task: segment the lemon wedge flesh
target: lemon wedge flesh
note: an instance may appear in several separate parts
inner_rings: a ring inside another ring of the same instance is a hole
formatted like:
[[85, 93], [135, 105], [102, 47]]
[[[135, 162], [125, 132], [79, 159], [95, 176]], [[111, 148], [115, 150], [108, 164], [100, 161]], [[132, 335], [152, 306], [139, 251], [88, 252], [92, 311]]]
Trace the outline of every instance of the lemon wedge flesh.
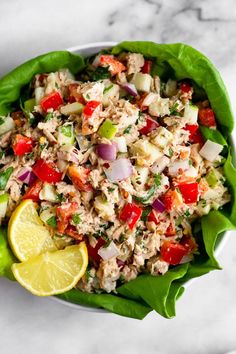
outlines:
[[78, 245], [67, 246], [64, 250], [60, 250], [53, 252], [47, 252], [21, 263], [16, 263], [11, 267], [16, 280], [25, 288], [33, 294], [39, 296], [48, 296], [63, 293], [73, 288], [84, 274], [88, 264], [88, 259], [87, 248], [84, 242], [82, 242]]
[[17, 258], [21, 261], [25, 261], [35, 256], [47, 251], [53, 251], [57, 249], [53, 241], [47, 228], [43, 224], [43, 223], [39, 217], [36, 208], [36, 204], [32, 200], [28, 199], [23, 201], [14, 211], [11, 216], [8, 226], [8, 240], [12, 250]]

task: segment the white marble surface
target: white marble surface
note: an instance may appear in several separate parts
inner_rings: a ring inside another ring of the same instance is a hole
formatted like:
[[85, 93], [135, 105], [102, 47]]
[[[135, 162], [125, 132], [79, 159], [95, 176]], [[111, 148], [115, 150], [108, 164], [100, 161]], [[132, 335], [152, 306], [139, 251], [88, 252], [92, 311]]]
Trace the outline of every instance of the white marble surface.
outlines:
[[[80, 353], [93, 354], [101, 353], [124, 354], [155, 354], [200, 354], [221, 354], [236, 348], [236, 233], [231, 233], [224, 249], [219, 258], [224, 270], [214, 272], [198, 280], [187, 290], [177, 305], [177, 317], [172, 320], [165, 320], [152, 312], [143, 322], [108, 314], [100, 314], [84, 312], [69, 308], [51, 300], [33, 297], [16, 284], [0, 278], [0, 354], [39, 354], [43, 353], [56, 354], [76, 354]], [[107, 40], [142, 39], [164, 42], [186, 42], [201, 50], [211, 58], [219, 68], [228, 87], [235, 113], [236, 109], [234, 101], [236, 89], [236, 9], [234, 0], [217, 1], [213, 0], [101, 0], [93, 1], [69, 0], [65, 1], [47, 0], [36, 1], [30, 0], [0, 0], [0, 76], [23, 61], [35, 55], [52, 50], [65, 48], [84, 43]]]

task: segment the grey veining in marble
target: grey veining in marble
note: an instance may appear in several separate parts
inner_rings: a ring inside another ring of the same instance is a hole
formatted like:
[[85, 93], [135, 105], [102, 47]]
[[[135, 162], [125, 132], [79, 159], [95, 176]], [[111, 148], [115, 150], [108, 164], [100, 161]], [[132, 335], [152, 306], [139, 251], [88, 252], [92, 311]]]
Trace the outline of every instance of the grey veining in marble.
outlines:
[[[0, 354], [81, 354], [125, 354], [221, 354], [236, 348], [236, 233], [231, 233], [224, 249], [219, 258], [223, 269], [209, 274], [196, 281], [187, 290], [177, 305], [177, 317], [172, 320], [165, 320], [152, 312], [143, 322], [107, 314], [100, 314], [83, 312], [64, 306], [49, 299], [33, 297], [18, 285], [0, 278]], [[236, 0], [110, 0], [69, 0], [65, 1], [47, 0], [36, 1], [30, 0], [0, 0], [0, 76], [29, 58], [47, 51], [66, 48], [85, 43], [108, 40], [118, 41], [123, 40], [151, 40], [164, 43], [185, 42], [204, 52], [219, 68], [228, 88], [235, 113], [236, 75]]]

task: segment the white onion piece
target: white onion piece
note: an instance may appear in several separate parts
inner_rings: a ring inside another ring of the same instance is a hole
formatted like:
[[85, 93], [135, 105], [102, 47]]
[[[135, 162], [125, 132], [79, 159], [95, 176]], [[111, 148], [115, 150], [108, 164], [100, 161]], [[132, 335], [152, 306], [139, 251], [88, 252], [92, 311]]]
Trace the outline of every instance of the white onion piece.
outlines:
[[223, 149], [223, 146], [210, 140], [207, 140], [205, 144], [203, 146], [199, 152], [200, 155], [207, 160], [211, 162], [215, 161], [219, 154]]
[[127, 148], [126, 139], [123, 137], [116, 137], [112, 140], [116, 143], [118, 151], [123, 153], [127, 152]]
[[107, 169], [105, 169], [105, 173], [107, 177], [111, 182], [115, 182], [123, 180], [131, 176], [133, 171], [131, 161], [125, 158], [120, 158], [115, 161], [111, 163], [110, 162], [110, 167]]
[[103, 260], [109, 260], [111, 258], [119, 256], [120, 253], [119, 250], [113, 241], [112, 240], [108, 247], [102, 247], [98, 250], [98, 254], [102, 257]]
[[187, 159], [185, 160], [178, 160], [174, 162], [170, 165], [168, 169], [168, 173], [172, 176], [176, 176], [189, 169], [190, 165], [189, 164], [189, 160]]

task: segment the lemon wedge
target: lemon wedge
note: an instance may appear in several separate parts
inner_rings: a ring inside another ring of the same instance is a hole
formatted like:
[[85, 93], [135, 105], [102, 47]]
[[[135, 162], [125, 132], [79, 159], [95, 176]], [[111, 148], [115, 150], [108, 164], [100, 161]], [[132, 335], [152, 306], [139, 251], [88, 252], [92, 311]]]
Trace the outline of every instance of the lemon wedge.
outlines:
[[88, 264], [88, 257], [87, 248], [84, 241], [77, 245], [67, 246], [64, 250], [60, 250], [53, 252], [47, 252], [21, 263], [16, 263], [11, 267], [16, 280], [25, 288], [33, 294], [39, 296], [48, 296], [63, 293], [73, 288], [84, 274]]
[[47, 251], [53, 251], [57, 249], [54, 243], [47, 228], [43, 224], [43, 223], [39, 217], [36, 208], [37, 205], [31, 200], [29, 199], [23, 201], [14, 211], [11, 216], [8, 226], [8, 240], [12, 250], [17, 258], [21, 261], [25, 261], [35, 256]]

